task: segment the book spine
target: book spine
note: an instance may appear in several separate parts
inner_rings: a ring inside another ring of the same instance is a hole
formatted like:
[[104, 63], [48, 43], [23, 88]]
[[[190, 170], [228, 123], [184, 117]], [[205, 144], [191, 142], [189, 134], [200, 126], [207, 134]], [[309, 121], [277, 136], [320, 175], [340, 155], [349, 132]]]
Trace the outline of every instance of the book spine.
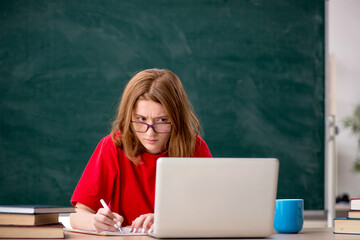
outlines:
[[353, 235], [360, 235], [360, 233], [351, 233], [337, 232], [332, 232], [335, 234], [340, 234]]
[[351, 218], [345, 217], [347, 218], [336, 218], [332, 219], [335, 221], [336, 220], [352, 220], [357, 221], [355, 220], [360, 220], [360, 218]]

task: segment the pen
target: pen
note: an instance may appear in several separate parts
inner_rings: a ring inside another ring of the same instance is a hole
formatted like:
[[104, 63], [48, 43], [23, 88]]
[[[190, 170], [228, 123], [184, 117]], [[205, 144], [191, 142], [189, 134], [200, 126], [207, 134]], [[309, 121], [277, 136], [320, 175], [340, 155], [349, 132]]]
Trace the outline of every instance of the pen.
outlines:
[[[103, 207], [108, 210], [111, 211], [109, 207], [107, 205], [103, 199], [100, 199], [100, 201]], [[114, 226], [115, 227], [121, 232], [119, 233], [123, 233], [123, 232], [120, 227], [120, 225], [119, 227], [116, 223]]]

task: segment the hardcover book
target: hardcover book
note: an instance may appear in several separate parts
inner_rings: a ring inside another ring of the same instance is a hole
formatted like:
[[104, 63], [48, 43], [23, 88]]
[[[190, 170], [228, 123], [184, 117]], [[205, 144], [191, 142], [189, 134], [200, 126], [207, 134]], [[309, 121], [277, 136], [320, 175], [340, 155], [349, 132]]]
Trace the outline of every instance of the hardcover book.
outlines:
[[64, 226], [61, 224], [51, 224], [53, 225], [33, 226], [27, 226], [5, 225], [0, 225], [0, 238], [64, 238]]
[[335, 218], [334, 221], [334, 233], [337, 234], [360, 234], [360, 219], [342, 218]]
[[356, 218], [360, 219], [360, 211], [356, 210], [351, 210], [349, 211], [348, 212], [348, 218]]
[[75, 207], [71, 206], [71, 207], [60, 206], [46, 205], [0, 205], [0, 213], [10, 213], [27, 214], [31, 214], [52, 213], [71, 213], [75, 212]]
[[57, 213], [43, 214], [18, 214], [4, 213], [0, 213], [0, 225], [40, 225], [51, 224], [55, 224], [59, 222], [59, 214]]
[[360, 210], [360, 198], [351, 198], [350, 201], [350, 210]]

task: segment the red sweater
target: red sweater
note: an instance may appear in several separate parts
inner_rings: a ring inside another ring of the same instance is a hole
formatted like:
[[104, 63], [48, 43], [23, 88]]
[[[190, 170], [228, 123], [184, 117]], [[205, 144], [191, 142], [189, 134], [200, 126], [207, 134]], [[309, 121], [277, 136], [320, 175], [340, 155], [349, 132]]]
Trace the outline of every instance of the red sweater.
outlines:
[[[81, 203], [89, 207], [95, 211], [102, 207], [99, 200], [103, 198], [113, 212], [118, 213], [125, 218], [122, 226], [126, 226], [131, 224], [133, 220], [143, 214], [154, 212], [155, 189], [156, 163], [158, 158], [168, 156], [164, 154], [155, 155], [147, 153], [142, 154], [141, 158], [142, 164], [136, 165], [131, 162], [126, 156], [123, 150], [115, 146], [111, 138], [111, 134], [101, 140], [90, 159], [79, 181], [71, 199], [71, 203], [75, 206], [77, 202]], [[208, 147], [204, 140], [199, 136], [197, 136], [194, 157], [212, 157]]]

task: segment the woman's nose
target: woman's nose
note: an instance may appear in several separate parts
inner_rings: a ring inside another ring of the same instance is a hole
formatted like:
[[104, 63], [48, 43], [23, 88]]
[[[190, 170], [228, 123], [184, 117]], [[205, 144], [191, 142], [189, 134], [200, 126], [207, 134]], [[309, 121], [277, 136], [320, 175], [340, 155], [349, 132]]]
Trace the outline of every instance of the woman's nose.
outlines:
[[153, 135], [157, 133], [155, 132], [153, 126], [149, 126], [149, 127], [146, 133], [148, 135]]

